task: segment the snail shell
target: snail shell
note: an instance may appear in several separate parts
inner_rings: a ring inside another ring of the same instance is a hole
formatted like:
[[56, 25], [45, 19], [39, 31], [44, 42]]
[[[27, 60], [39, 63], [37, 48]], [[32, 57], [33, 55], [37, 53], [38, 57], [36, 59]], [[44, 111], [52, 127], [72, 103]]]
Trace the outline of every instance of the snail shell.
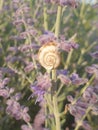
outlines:
[[58, 51], [57, 44], [53, 42], [51, 42], [44, 44], [39, 50], [38, 55], [38, 59], [41, 65], [47, 70], [49, 70], [54, 69], [58, 67], [60, 63], [60, 55]]

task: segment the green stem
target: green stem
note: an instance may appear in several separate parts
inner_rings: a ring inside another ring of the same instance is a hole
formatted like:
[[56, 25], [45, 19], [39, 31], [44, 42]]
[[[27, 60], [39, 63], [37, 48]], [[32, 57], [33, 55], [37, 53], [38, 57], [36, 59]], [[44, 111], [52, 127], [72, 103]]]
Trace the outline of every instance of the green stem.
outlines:
[[54, 114], [56, 126], [56, 130], [61, 130], [60, 119], [60, 117], [58, 109], [58, 103], [57, 98], [54, 94], [53, 98], [53, 102], [54, 110]]
[[60, 6], [58, 6], [57, 16], [56, 21], [55, 32], [55, 36], [58, 37], [60, 31], [60, 27], [61, 19], [62, 7]]
[[2, 10], [3, 6], [3, 2], [5, 1], [1, 0], [0, 1], [0, 10]]
[[54, 68], [52, 71], [52, 80], [56, 81], [56, 70]]
[[[68, 54], [66, 62], [64, 66], [64, 69], [68, 69], [68, 64], [69, 66], [72, 56], [73, 52], [73, 48]], [[76, 32], [69, 40], [69, 42], [72, 41], [74, 41], [77, 35]]]
[[80, 13], [80, 18], [83, 18], [84, 16], [84, 12], [85, 4], [85, 0], [82, 0], [82, 5]]
[[71, 50], [68, 55], [65, 66], [64, 65], [64, 69], [68, 69], [68, 66], [70, 63], [73, 51], [74, 50]]
[[57, 130], [61, 130], [60, 118], [60, 114], [58, 108], [58, 102], [56, 92], [57, 92], [56, 79], [56, 70], [54, 70], [56, 69], [52, 70], [52, 76], [53, 86], [52, 91], [53, 91], [52, 95], [53, 103], [53, 110], [55, 121], [55, 123], [56, 127], [55, 125], [56, 129]]
[[48, 19], [47, 12], [47, 8], [45, 4], [44, 7], [44, 13], [43, 11], [44, 15], [44, 26], [45, 30], [48, 30]]

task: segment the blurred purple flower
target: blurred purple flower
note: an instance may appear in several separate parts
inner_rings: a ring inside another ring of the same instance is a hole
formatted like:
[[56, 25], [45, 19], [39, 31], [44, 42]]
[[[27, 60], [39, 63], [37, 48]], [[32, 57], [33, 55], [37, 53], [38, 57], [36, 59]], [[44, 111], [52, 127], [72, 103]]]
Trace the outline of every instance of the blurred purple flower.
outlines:
[[25, 45], [27, 44], [23, 45], [21, 45], [17, 48], [22, 52], [25, 53], [29, 51], [30, 53], [30, 49], [31, 50], [35, 49], [33, 50], [37, 49], [36, 50], [40, 48], [40, 46], [35, 44], [36, 43], [31, 43], [33, 44], [29, 44]]
[[67, 75], [68, 73], [68, 71], [64, 69], [65, 70], [61, 69], [63, 70], [57, 70], [57, 75], [63, 74], [61, 75]]
[[82, 124], [82, 128], [84, 128], [86, 130], [92, 130], [92, 128], [88, 123], [87, 121], [83, 121]]
[[46, 73], [43, 75], [40, 73], [37, 78], [37, 80], [32, 86], [31, 84], [31, 89], [33, 92], [32, 96], [37, 96], [37, 98], [36, 102], [39, 102], [43, 100], [44, 93], [45, 94], [48, 90], [48, 88], [52, 86], [50, 76]]
[[13, 20], [13, 25], [17, 26], [18, 25], [24, 24], [24, 20], [22, 19], [18, 19], [14, 21]]
[[11, 76], [16, 74], [15, 73], [15, 72], [9, 68], [5, 67], [0, 67], [0, 71], [4, 74], [7, 74]]
[[8, 98], [9, 96], [9, 91], [6, 89], [0, 89], [0, 96], [5, 97], [3, 98]]
[[9, 97], [11, 92], [11, 87], [9, 90], [8, 86], [7, 86], [10, 80], [11, 79], [6, 77], [4, 78], [3, 79], [3, 74], [1, 70], [0, 73], [0, 96], [6, 98], [8, 98]]
[[72, 73], [71, 77], [70, 78], [71, 80], [75, 80], [75, 79], [79, 78], [79, 75], [75, 73]]
[[34, 68], [34, 64], [32, 62], [28, 63], [28, 64], [24, 69], [25, 72], [27, 73], [31, 72]]
[[95, 84], [98, 84], [98, 65], [96, 64], [91, 65], [93, 66], [87, 67], [86, 66], [86, 71], [90, 74], [95, 74]]
[[30, 117], [27, 112], [28, 112], [29, 108], [28, 110], [28, 107], [20, 106], [19, 102], [18, 102], [14, 99], [12, 98], [7, 100], [7, 104], [6, 113], [10, 114], [12, 116], [17, 120], [23, 119], [25, 122], [29, 122], [30, 121]]
[[63, 84], [68, 85], [71, 83], [70, 77], [69, 79], [66, 75], [64, 75], [60, 74], [58, 77], [61, 81]]
[[59, 44], [60, 49], [66, 51], [66, 52], [70, 52], [72, 48], [73, 49], [76, 49], [80, 46], [78, 44], [73, 41], [69, 41], [62, 39], [64, 40], [60, 40], [60, 46]]
[[21, 126], [21, 130], [32, 130], [32, 128], [25, 124]]
[[77, 85], [82, 85], [86, 83], [87, 83], [88, 79], [82, 78], [80, 78], [78, 74], [74, 73], [70, 76], [70, 78], [72, 82], [72, 84]]
[[94, 104], [98, 102], [98, 95], [97, 97], [98, 92], [97, 94], [96, 91], [93, 91], [96, 89], [91, 86], [90, 88], [89, 86], [83, 94], [83, 98], [91, 104]]
[[86, 72], [91, 73], [89, 74], [94, 74], [96, 70], [96, 68], [94, 67], [89, 67], [89, 66], [85, 68]]
[[9, 51], [16, 53], [18, 52], [18, 47], [12, 46], [8, 48], [8, 52]]
[[68, 101], [72, 103], [74, 100], [72, 96], [70, 95], [68, 95], [67, 98]]
[[72, 80], [72, 84], [77, 85], [82, 85], [86, 83], [87, 83], [88, 79], [80, 78], [76, 78], [78, 79]]
[[58, 4], [62, 6], [67, 6], [65, 5], [70, 6], [72, 7], [75, 8], [77, 7], [77, 1], [75, 0], [45, 0], [46, 3], [53, 3]]
[[39, 41], [41, 45], [45, 44], [49, 42], [55, 41], [56, 39], [55, 35], [53, 35], [55, 34], [47, 31], [45, 31], [44, 34], [39, 37]]
[[[92, 116], [93, 115], [98, 115], [98, 86], [89, 86], [85, 91], [82, 96], [77, 99], [78, 100], [73, 100], [72, 96], [67, 97], [68, 101], [72, 102], [69, 104], [68, 103], [70, 113], [75, 117], [75, 122], [79, 122], [79, 120], [81, 120], [83, 116], [84, 115], [85, 115], [88, 108], [90, 108]], [[86, 118], [85, 118], [82, 123], [81, 126], [82, 127], [86, 130], [91, 130], [91, 129], [90, 125], [86, 122]]]
[[90, 54], [93, 58], [98, 59], [98, 51], [91, 53]]

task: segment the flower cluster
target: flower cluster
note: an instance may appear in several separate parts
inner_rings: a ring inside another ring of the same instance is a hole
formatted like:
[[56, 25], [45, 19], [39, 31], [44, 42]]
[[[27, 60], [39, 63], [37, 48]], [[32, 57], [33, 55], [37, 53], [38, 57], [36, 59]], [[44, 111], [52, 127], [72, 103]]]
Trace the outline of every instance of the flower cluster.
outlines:
[[12, 88], [10, 88], [7, 86], [10, 80], [10, 78], [2, 78], [4, 77], [4, 73], [3, 75], [2, 71], [0, 71], [0, 96], [6, 99], [6, 103], [7, 105], [6, 109], [6, 113], [10, 115], [16, 119], [16, 120], [20, 120], [21, 119], [25, 121], [25, 122], [29, 122], [30, 121], [30, 117], [27, 112], [28, 112], [29, 108], [28, 110], [28, 107], [21, 106], [18, 101], [21, 97], [21, 94], [20, 93], [16, 93], [13, 97], [12, 94], [14, 93], [14, 89]]
[[5, 77], [7, 78], [3, 78], [3, 74], [1, 70], [0, 72], [0, 96], [2, 96], [2, 97], [7, 99], [13, 91], [14, 90], [10, 88], [10, 90], [7, 85], [9, 83], [10, 79], [10, 78]]
[[29, 127], [29, 126], [25, 124], [21, 126], [21, 130], [32, 130], [32, 127]]
[[65, 5], [70, 6], [76, 8], [77, 6], [77, 1], [75, 0], [45, 0], [46, 3], [51, 3], [49, 2], [54, 3], [61, 5], [62, 6], [67, 6]]
[[98, 65], [96, 64], [92, 64], [92, 66], [87, 66], [85, 70], [87, 71], [85, 72], [87, 72], [91, 75], [95, 75], [95, 82], [94, 82], [97, 86], [98, 82]]
[[49, 93], [48, 90], [48, 89], [52, 86], [50, 77], [47, 73], [43, 75], [40, 73], [37, 77], [37, 82], [36, 80], [32, 86], [31, 84], [31, 89], [33, 92], [32, 96], [37, 96], [36, 102], [39, 102], [44, 100], [44, 95], [45, 93]]
[[85, 91], [82, 96], [83, 97], [81, 97], [77, 100], [75, 100], [72, 96], [68, 96], [67, 98], [69, 102], [70, 100], [71, 104], [69, 104], [69, 110], [71, 114], [75, 117], [75, 120], [77, 124], [80, 122], [81, 122], [80, 124], [80, 128], [81, 126], [86, 130], [90, 130], [92, 129], [90, 125], [88, 124], [88, 120], [86, 118], [88, 113], [92, 114], [93, 115], [98, 115], [98, 106], [97, 108], [98, 100], [98, 95], [97, 97], [98, 93], [98, 86], [89, 86]]
[[74, 73], [71, 74], [71, 76], [66, 75], [68, 74], [63, 74], [63, 72], [59, 73], [58, 77], [61, 81], [63, 84], [67, 85], [67, 86], [71, 84], [79, 86], [79, 85], [83, 85], [83, 84], [87, 83], [88, 80], [85, 78], [80, 78], [78, 74]]
[[13, 96], [12, 98], [7, 100], [7, 105], [6, 112], [17, 120], [20, 120], [21, 119], [25, 121], [25, 122], [29, 122], [30, 121], [30, 117], [27, 112], [28, 112], [29, 108], [28, 110], [28, 107], [21, 106], [14, 98]]

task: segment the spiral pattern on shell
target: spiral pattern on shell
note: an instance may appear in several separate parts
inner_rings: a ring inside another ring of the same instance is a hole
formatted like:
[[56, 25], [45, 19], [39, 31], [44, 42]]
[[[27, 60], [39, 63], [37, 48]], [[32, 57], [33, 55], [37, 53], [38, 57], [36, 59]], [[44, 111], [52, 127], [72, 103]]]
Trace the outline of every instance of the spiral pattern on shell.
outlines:
[[53, 42], [51, 42], [44, 44], [39, 50], [38, 55], [38, 59], [41, 65], [47, 70], [49, 70], [54, 69], [58, 67], [60, 63], [60, 55], [58, 51], [57, 44]]

